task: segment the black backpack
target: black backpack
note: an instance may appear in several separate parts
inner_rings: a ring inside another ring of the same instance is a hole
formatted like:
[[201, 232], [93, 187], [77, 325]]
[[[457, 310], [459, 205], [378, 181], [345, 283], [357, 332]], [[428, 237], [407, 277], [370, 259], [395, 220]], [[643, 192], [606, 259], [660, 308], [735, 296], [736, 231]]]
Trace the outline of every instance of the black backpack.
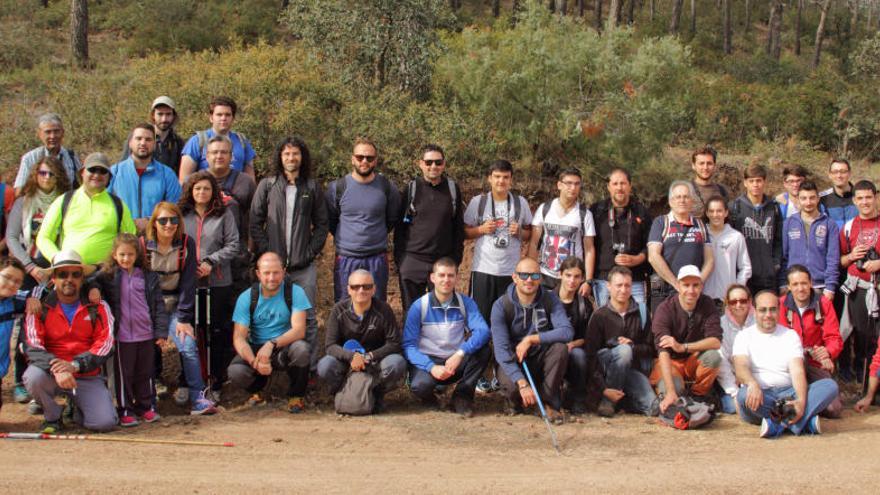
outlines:
[[[57, 235], [55, 241], [57, 246], [59, 240], [63, 240], [64, 220], [66, 216], [72, 197], [77, 190], [75, 189], [65, 192], [63, 197], [61, 207], [61, 218]], [[117, 233], [120, 232], [123, 215], [123, 204], [121, 199], [113, 193], [108, 192], [109, 195], [113, 203], [116, 214], [116, 229]]]
[[[259, 283], [254, 283], [251, 287], [249, 312], [251, 325], [253, 325], [254, 314], [259, 300], [259, 296], [261, 292]], [[292, 295], [293, 283], [284, 283], [282, 286], [284, 301], [291, 314], [293, 313], [292, 305]]]

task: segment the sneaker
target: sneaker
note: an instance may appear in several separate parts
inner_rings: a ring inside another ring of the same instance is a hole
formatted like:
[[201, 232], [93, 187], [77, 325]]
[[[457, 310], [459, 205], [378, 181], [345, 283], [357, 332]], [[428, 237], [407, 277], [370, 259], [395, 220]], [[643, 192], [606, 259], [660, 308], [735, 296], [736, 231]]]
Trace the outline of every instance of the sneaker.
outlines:
[[161, 416], [153, 410], [150, 410], [143, 414], [142, 418], [144, 422], [148, 423], [152, 423], [160, 420]]
[[31, 415], [39, 415], [43, 413], [43, 409], [41, 405], [35, 400], [31, 399], [27, 407], [28, 413]]
[[189, 387], [178, 387], [175, 392], [173, 396], [174, 403], [183, 408], [189, 401]]
[[30, 395], [24, 386], [19, 385], [14, 388], [13, 396], [15, 402], [21, 404], [28, 403], [31, 399]]
[[493, 392], [492, 385], [490, 381], [484, 377], [480, 377], [478, 381], [476, 387], [476, 392], [483, 394], [488, 394]]
[[199, 396], [193, 403], [191, 408], [190, 415], [211, 415], [215, 414], [219, 412], [214, 403], [206, 398], [203, 391]]
[[40, 427], [39, 433], [46, 434], [52, 435], [56, 434], [62, 430], [62, 424], [60, 419], [56, 421], [43, 421]]
[[305, 409], [304, 398], [295, 396], [288, 399], [287, 409], [290, 413], [295, 414], [302, 413]]
[[763, 418], [761, 424], [759, 437], [764, 438], [775, 438], [780, 436], [784, 432], [785, 428], [780, 423], [767, 418]]
[[546, 408], [546, 414], [549, 421], [554, 424], [559, 425], [564, 424], [564, 415], [560, 412], [551, 407], [547, 406]]
[[127, 415], [120, 418], [119, 423], [121, 427], [132, 427], [137, 426], [140, 424], [136, 417]]
[[615, 416], [615, 404], [609, 400], [603, 397], [597, 409], [597, 414], [602, 417], [609, 418]]
[[473, 406], [473, 401], [468, 399], [464, 397], [453, 397], [452, 401], [454, 410], [459, 415], [464, 418], [469, 418], [473, 417], [474, 413]]
[[251, 406], [249, 407], [254, 407], [265, 404], [266, 400], [260, 392], [252, 394], [250, 398], [246, 401], [246, 405]]
[[814, 415], [806, 424], [805, 427], [801, 433], [806, 433], [816, 435], [820, 435], [821, 433], [820, 419], [818, 415]]
[[205, 394], [207, 398], [215, 404], [219, 404], [221, 400], [221, 389], [209, 389]]

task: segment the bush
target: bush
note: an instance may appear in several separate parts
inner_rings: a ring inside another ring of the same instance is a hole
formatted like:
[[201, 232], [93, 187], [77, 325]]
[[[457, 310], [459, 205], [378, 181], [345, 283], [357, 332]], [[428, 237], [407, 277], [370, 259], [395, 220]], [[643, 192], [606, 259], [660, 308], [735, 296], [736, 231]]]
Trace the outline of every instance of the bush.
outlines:
[[33, 28], [31, 24], [23, 21], [6, 21], [0, 32], [0, 66], [3, 66], [5, 71], [9, 71], [13, 69], [30, 69], [44, 56], [47, 50], [47, 44], [44, 38], [44, 34]]

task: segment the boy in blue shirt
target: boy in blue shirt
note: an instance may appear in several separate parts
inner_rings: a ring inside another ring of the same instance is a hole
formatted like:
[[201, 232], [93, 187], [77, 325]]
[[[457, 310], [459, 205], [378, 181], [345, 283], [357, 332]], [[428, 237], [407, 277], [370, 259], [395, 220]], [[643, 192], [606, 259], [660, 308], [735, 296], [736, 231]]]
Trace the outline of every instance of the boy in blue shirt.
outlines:
[[[23, 313], [27, 292], [18, 291], [24, 281], [25, 271], [23, 265], [13, 257], [2, 257], [0, 261], [0, 381], [6, 375], [10, 362], [10, 340], [16, 317]], [[0, 408], [2, 408], [2, 395], [0, 395]]]

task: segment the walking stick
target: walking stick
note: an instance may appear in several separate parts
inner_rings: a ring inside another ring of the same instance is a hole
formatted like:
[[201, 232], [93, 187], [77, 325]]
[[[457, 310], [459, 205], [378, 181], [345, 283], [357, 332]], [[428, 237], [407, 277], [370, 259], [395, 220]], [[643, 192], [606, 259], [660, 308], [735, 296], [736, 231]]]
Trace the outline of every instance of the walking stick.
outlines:
[[550, 433], [552, 445], [556, 451], [557, 455], [562, 455], [558, 444], [556, 434], [551, 426], [544, 407], [537, 389], [530, 373], [528, 366], [523, 359], [522, 366], [529, 383], [535, 395], [538, 406], [544, 421]]
[[169, 445], [193, 446], [216, 447], [234, 447], [234, 442], [211, 442], [151, 439], [107, 436], [87, 435], [71, 435], [17, 432], [11, 432], [9, 433], [0, 433], [0, 439], [23, 440], [65, 440], [94, 441], [128, 443], [158, 444]]

